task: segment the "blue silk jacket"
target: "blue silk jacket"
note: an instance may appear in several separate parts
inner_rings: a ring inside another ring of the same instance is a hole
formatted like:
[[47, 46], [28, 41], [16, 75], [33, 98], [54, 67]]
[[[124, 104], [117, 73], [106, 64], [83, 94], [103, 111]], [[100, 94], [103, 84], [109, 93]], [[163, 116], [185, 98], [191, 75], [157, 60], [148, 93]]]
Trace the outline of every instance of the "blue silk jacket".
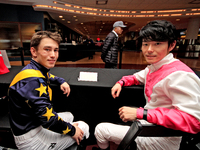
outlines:
[[33, 60], [31, 60], [30, 64], [24, 67], [15, 77], [11, 83], [9, 89], [9, 101], [10, 121], [11, 127], [13, 132], [16, 136], [24, 134], [33, 129], [41, 125], [45, 128], [58, 133], [71, 135], [72, 137], [75, 133], [75, 127], [69, 123], [63, 121], [53, 109], [51, 102], [52, 100], [52, 91], [49, 85], [51, 83], [49, 82], [60, 85], [66, 81], [62, 78], [57, 77], [49, 73], [49, 69], [46, 68]]

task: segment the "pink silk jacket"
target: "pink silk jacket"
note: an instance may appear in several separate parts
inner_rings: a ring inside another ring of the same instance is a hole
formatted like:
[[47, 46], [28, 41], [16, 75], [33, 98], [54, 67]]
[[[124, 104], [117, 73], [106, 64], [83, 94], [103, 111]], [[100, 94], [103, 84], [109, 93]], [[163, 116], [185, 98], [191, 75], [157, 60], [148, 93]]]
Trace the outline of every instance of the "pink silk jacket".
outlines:
[[[132, 75], [122, 77], [122, 79], [116, 82], [124, 86], [127, 86], [143, 84], [145, 85], [145, 92], [146, 104], [144, 108], [139, 107], [137, 110], [137, 119], [143, 119], [143, 110], [148, 108], [147, 121], [154, 124], [161, 125], [166, 127], [191, 133], [198, 133], [200, 130], [200, 80], [198, 76], [187, 66], [179, 60], [174, 58], [171, 53], [164, 58], [160, 61], [154, 64], [149, 65], [143, 70]], [[135, 101], [138, 99], [134, 99]]]

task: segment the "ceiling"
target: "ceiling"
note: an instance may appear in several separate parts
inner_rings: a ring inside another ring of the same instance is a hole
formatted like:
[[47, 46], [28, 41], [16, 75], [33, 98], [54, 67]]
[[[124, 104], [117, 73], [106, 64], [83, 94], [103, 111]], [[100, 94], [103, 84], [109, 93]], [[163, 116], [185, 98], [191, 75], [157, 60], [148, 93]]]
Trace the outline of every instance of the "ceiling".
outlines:
[[[133, 31], [137, 32], [148, 22], [152, 20], [159, 19], [164, 19], [170, 21], [175, 25], [177, 29], [186, 29], [191, 18], [200, 18], [200, 0], [97, 0], [78, 0], [21, 0], [0, 0], [0, 3], [15, 4], [22, 5], [26, 5], [33, 6], [35, 11], [47, 11], [52, 18], [63, 24], [73, 30], [83, 35], [88, 35], [88, 34], [92, 37], [101, 36], [105, 36], [112, 30], [112, 26], [115, 21], [122, 20], [127, 26], [127, 28], [124, 28], [124, 33], [128, 32]], [[58, 18], [61, 14], [64, 18]]]

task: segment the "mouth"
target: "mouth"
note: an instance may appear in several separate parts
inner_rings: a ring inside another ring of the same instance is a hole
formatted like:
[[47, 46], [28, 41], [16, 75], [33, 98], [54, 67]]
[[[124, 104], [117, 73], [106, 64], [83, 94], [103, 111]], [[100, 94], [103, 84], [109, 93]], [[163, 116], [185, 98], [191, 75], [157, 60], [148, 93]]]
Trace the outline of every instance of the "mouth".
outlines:
[[47, 60], [51, 63], [55, 63], [55, 60]]
[[153, 58], [157, 56], [154, 55], [146, 55], [147, 58]]

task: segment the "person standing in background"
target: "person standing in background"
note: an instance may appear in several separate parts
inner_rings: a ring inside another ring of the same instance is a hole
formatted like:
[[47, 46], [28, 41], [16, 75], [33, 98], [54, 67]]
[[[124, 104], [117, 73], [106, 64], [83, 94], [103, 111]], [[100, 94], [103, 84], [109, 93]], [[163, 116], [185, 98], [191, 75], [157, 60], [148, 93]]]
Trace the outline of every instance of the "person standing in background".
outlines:
[[102, 49], [101, 58], [105, 63], [105, 68], [108, 68], [117, 69], [118, 57], [119, 46], [118, 45], [118, 37], [119, 37], [118, 35], [122, 34], [123, 30], [122, 28], [126, 27], [123, 23], [123, 21], [116, 21], [113, 25], [113, 29], [107, 36], [104, 42], [103, 48]]
[[85, 41], [84, 42], [84, 43], [87, 47], [89, 58], [89, 59], [93, 59], [93, 57], [94, 51], [91, 51], [94, 45], [94, 43], [90, 36], [88, 34], [87, 37]]

